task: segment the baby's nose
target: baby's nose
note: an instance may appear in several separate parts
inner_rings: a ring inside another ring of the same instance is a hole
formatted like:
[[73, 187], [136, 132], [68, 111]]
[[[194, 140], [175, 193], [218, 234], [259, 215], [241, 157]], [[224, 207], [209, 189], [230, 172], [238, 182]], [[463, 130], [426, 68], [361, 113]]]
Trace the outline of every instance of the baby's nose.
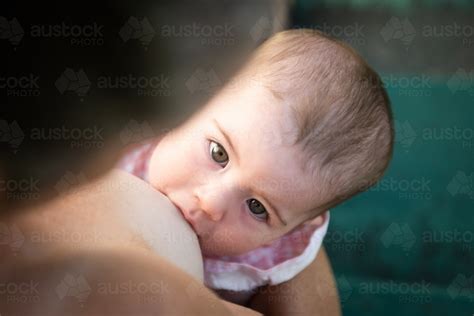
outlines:
[[231, 191], [216, 187], [211, 187], [201, 187], [195, 191], [195, 196], [198, 202], [199, 208], [213, 221], [217, 222], [221, 220], [224, 216], [233, 203], [233, 200]]

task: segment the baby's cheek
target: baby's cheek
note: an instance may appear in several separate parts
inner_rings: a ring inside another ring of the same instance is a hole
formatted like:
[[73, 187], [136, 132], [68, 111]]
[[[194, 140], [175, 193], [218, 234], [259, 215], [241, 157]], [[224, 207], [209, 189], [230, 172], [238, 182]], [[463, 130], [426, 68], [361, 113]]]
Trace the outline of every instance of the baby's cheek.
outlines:
[[168, 193], [165, 188], [166, 188], [166, 178], [167, 180], [166, 174], [163, 174], [159, 169], [155, 167], [155, 169], [150, 169], [148, 175], [148, 180], [151, 186], [155, 189], [163, 193], [163, 194], [167, 194]]
[[251, 233], [243, 229], [238, 230], [221, 230], [212, 234], [202, 236], [200, 241], [202, 252], [206, 255], [222, 256], [227, 255], [239, 255], [262, 246], [265, 244], [266, 238], [261, 234], [254, 231]]
[[149, 179], [149, 183], [156, 189], [160, 191], [165, 194], [167, 194], [176, 189], [180, 186], [184, 179], [183, 172], [182, 168], [178, 168], [180, 162], [172, 158], [161, 157], [157, 157], [155, 160], [150, 162], [148, 175]]
[[162, 156], [159, 154], [154, 154], [151, 159], [149, 163], [148, 170], [148, 180], [151, 185], [156, 189], [162, 191], [162, 184], [163, 180], [167, 178], [166, 170], [167, 170], [166, 166], [163, 166], [164, 161]]

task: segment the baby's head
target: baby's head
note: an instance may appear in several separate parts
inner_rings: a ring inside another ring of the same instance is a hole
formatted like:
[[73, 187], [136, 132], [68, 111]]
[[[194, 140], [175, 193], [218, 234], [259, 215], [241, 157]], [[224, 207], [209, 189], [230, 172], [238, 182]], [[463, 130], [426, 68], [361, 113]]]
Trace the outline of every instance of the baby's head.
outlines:
[[304, 30], [293, 30], [277, 34], [262, 45], [238, 75], [200, 111], [179, 127], [165, 135], [154, 152], [149, 167], [149, 177], [152, 185], [170, 198], [181, 211], [198, 235], [203, 253], [207, 255], [226, 255], [239, 254], [269, 243], [306, 221], [320, 222], [325, 211], [368, 187], [381, 177], [392, 155], [393, 135], [392, 121], [388, 98], [376, 73], [349, 47], [316, 31]]

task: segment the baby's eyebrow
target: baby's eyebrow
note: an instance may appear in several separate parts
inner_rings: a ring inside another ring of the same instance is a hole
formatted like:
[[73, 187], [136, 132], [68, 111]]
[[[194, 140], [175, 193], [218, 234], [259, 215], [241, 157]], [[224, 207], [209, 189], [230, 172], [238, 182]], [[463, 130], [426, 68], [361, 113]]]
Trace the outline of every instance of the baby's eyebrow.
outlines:
[[231, 139], [229, 136], [220, 125], [216, 119], [214, 117], [213, 122], [217, 128], [223, 136], [230, 147], [233, 153], [235, 154], [237, 162], [240, 162], [240, 159], [237, 151], [236, 151]]

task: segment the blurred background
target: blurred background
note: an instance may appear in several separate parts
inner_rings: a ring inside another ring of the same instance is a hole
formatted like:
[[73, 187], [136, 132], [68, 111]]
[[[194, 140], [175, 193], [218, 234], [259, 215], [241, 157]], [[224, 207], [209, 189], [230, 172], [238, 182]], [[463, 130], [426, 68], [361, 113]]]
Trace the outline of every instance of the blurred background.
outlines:
[[[131, 3], [119, 1], [88, 6], [83, 3], [59, 3], [46, 11], [43, 4], [32, 4], [27, 11], [23, 5], [11, 3], [0, 12], [0, 37], [1, 61], [0, 92], [2, 112], [0, 119], [0, 175], [4, 184], [0, 189], [3, 206], [34, 202], [56, 195], [66, 188], [96, 176], [116, 159], [121, 148], [172, 128], [205, 103], [228, 79], [249, 53], [273, 33], [283, 29], [304, 27], [318, 29], [351, 44], [381, 76], [392, 102], [396, 128], [396, 144], [393, 160], [387, 173], [379, 184], [333, 210], [325, 245], [333, 266], [345, 315], [377, 314], [392, 315], [473, 315], [474, 308], [474, 2], [465, 0], [401, 0], [397, 1], [353, 0], [319, 1], [311, 0], [225, 1], [135, 1]], [[13, 253], [21, 248], [21, 243], [4, 243]]]
[[472, 315], [474, 307], [474, 3], [470, 1], [370, 1], [308, 1], [296, 1], [292, 17], [292, 26], [317, 28], [345, 41], [355, 47], [381, 76], [392, 102], [396, 131], [396, 142], [393, 160], [386, 175], [377, 185], [334, 209], [325, 245], [334, 268], [345, 315], [446, 315]]

